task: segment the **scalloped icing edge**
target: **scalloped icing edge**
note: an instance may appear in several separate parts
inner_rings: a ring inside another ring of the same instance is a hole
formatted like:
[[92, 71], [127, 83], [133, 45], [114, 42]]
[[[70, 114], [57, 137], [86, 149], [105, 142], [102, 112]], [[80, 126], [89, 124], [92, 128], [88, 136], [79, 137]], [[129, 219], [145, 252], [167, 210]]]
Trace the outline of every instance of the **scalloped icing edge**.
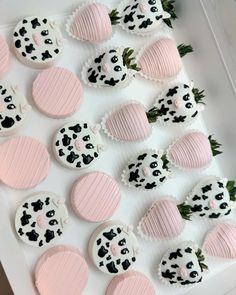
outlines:
[[[126, 181], [124, 176], [126, 172], [126, 169], [123, 169], [121, 175], [121, 182], [126, 186], [137, 191], [147, 192], [151, 192], [157, 189], [158, 189], [168, 181], [168, 180], [173, 178], [173, 173], [171, 170], [170, 173], [167, 177], [166, 175], [166, 181], [164, 183], [160, 183], [160, 185], [151, 189], [148, 189], [148, 190], [142, 187], [137, 187], [130, 185], [130, 183]], [[166, 154], [165, 153], [164, 150], [159, 149], [157, 150], [149, 148], [145, 149], [144, 149], [137, 153], [138, 154], [142, 153], [148, 150], [151, 151], [153, 151], [155, 153], [162, 154], [162, 156]], [[131, 157], [126, 163], [126, 166], [131, 161]]]
[[157, 203], [163, 200], [167, 200], [167, 199], [175, 202], [177, 207], [178, 203], [177, 205], [177, 199], [172, 196], [165, 196], [167, 197], [162, 197], [154, 202], [152, 204], [146, 211], [142, 218], [141, 219], [138, 223], [137, 228], [137, 232], [140, 237], [146, 241], [156, 242], [159, 241], [167, 241], [174, 240], [182, 237], [186, 224], [186, 220], [182, 218], [183, 220], [184, 226], [183, 230], [179, 235], [172, 237], [166, 237], [162, 238], [156, 237], [151, 237], [144, 234], [141, 229], [141, 225], [143, 221], [148, 213], [152, 208]]
[[170, 163], [170, 164], [176, 168], [177, 168], [183, 171], [196, 171], [200, 172], [205, 170], [209, 168], [214, 157], [213, 157], [209, 163], [202, 167], [198, 168], [187, 168], [180, 166], [176, 164], [171, 160], [170, 161], [169, 155], [170, 151], [172, 148], [176, 143], [179, 140], [186, 135], [193, 132], [199, 132], [205, 135], [206, 136], [204, 132], [200, 131], [201, 130], [191, 129], [193, 130], [189, 130], [178, 137], [170, 144], [166, 150], [166, 153], [167, 159]]
[[[101, 44], [103, 42], [93, 42], [89, 40], [81, 39], [78, 37], [72, 34], [70, 30], [70, 27], [76, 15], [84, 8], [89, 5], [99, 3], [95, 0], [89, 0], [86, 2], [81, 3], [81, 5], [77, 6], [78, 7], [74, 10], [72, 12], [66, 20], [65, 29], [68, 35], [72, 38], [79, 41], [84, 42], [88, 42], [95, 45], [97, 44]], [[112, 35], [108, 38], [102, 41], [105, 42], [106, 42], [110, 40], [114, 37], [115, 33], [113, 29], [112, 31]], [[107, 6], [103, 4], [103, 5], [107, 7], [108, 15], [109, 13], [109, 11]]]
[[140, 143], [144, 141], [146, 139], [151, 136], [152, 132], [152, 125], [151, 127], [151, 131], [148, 137], [142, 140], [132, 141], [128, 141], [119, 139], [115, 137], [107, 130], [106, 125], [107, 118], [108, 118], [115, 112], [119, 109], [123, 107], [132, 103], [138, 104], [144, 107], [144, 105], [138, 101], [134, 100], [130, 100], [130, 101], [125, 102], [121, 104], [117, 107], [115, 107], [110, 111], [106, 113], [105, 114], [102, 118], [101, 123], [100, 122], [102, 129], [107, 136], [111, 139], [117, 142], [132, 143]]
[[100, 88], [105, 89], [120, 89], [125, 88], [130, 85], [135, 77], [135, 74], [138, 72], [131, 69], [128, 69], [129, 80], [128, 78], [126, 82], [121, 85], [119, 84], [116, 86], [112, 87], [108, 86], [104, 86], [95, 84], [93, 84], [87, 81], [86, 76], [87, 78], [86, 70], [90, 65], [96, 57], [102, 53], [106, 52], [112, 49], [114, 49], [118, 51], [120, 54], [120, 51], [125, 49], [125, 47], [111, 46], [109, 46], [99, 50], [96, 50], [96, 54], [92, 55], [84, 64], [81, 71], [82, 81], [83, 81], [85, 85], [98, 89]]
[[[162, 33], [157, 36], [156, 36], [151, 40], [144, 45], [138, 52], [136, 56], [135, 62], [139, 67], [139, 60], [145, 50], [151, 46], [151, 45], [160, 40], [166, 38], [173, 40], [175, 43], [176, 45], [176, 42], [174, 38], [168, 34], [164, 34]], [[181, 77], [184, 70], [184, 65], [182, 62], [182, 67], [178, 74], [175, 76], [171, 78], [167, 79], [159, 79], [151, 77], [143, 73], [142, 72], [142, 68], [138, 73], [140, 76], [148, 80], [161, 83], [162, 84], [170, 83], [175, 81], [176, 80], [181, 80]]]
[[[165, 28], [165, 24], [162, 17], [162, 21], [161, 24], [154, 29], [150, 32], [144, 33], [139, 33], [128, 30], [127, 28], [120, 23], [117, 25], [120, 27], [125, 31], [130, 34], [138, 36], [147, 37], [148, 37], [152, 35], [158, 31], [160, 31], [164, 29]], [[119, 13], [120, 17], [121, 15], [121, 8], [123, 7], [131, 1], [129, 0], [124, 0], [120, 2], [117, 9]], [[163, 10], [164, 12], [164, 9]]]
[[[166, 254], [172, 247], [169, 247], [162, 256], [161, 260], [157, 268], [157, 275], [159, 280], [166, 286], [168, 286], [172, 288], [174, 287], [174, 288], [176, 287], [180, 289], [189, 289], [193, 286], [195, 286], [199, 285], [198, 283], [194, 284], [189, 286], [190, 285], [184, 285], [176, 284], [172, 285], [168, 283], [168, 281], [163, 278], [161, 274], [161, 262], [163, 258]], [[177, 244], [176, 243], [176, 247], [180, 246], [184, 244], [190, 244], [188, 245], [197, 251], [199, 249], [201, 249], [203, 253], [203, 249], [199, 247], [197, 243], [190, 240], [185, 240], [181, 242]], [[209, 272], [209, 270], [205, 270], [202, 272], [202, 276], [204, 279], [204, 274]], [[205, 256], [204, 252], [203, 255]]]

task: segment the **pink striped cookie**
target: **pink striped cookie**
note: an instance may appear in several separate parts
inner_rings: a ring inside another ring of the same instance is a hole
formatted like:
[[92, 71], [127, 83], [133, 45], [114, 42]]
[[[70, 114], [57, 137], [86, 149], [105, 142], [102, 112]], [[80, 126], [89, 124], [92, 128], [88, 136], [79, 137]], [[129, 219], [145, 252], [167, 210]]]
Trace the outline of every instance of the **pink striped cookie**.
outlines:
[[125, 273], [114, 277], [111, 281], [106, 291], [105, 295], [155, 295], [156, 293], [154, 287], [149, 279], [143, 274], [139, 272], [133, 271], [129, 271]]
[[85, 220], [93, 222], [100, 222], [109, 219], [117, 208], [120, 202], [121, 194], [119, 187], [116, 181], [110, 176], [102, 172], [92, 172], [84, 175], [77, 180], [74, 185], [72, 190], [71, 197], [71, 201], [72, 207], [77, 215]]
[[0, 78], [7, 72], [10, 66], [10, 53], [8, 45], [5, 39], [1, 36], [0, 37]]
[[5, 184], [13, 188], [18, 189], [26, 189], [31, 188], [35, 186], [45, 179], [48, 174], [50, 164], [50, 160], [48, 152], [46, 148], [38, 141], [30, 137], [21, 136], [15, 137], [7, 141], [0, 146], [0, 161], [1, 165], [0, 170], [0, 180]]
[[41, 295], [50, 295], [54, 294], [59, 295], [77, 295], [81, 294], [87, 283], [88, 277], [88, 266], [85, 260], [80, 251], [75, 248], [68, 246], [61, 245], [51, 248], [42, 255], [38, 261], [36, 266], [35, 273], [35, 283], [38, 290]]
[[43, 71], [39, 73], [36, 79], [33, 84], [33, 99], [38, 109], [47, 116], [57, 119], [61, 118], [65, 118], [70, 116], [76, 112], [80, 106], [82, 101], [82, 95], [83, 91], [82, 86], [78, 77], [68, 70], [64, 68], [57, 67], [53, 67]]

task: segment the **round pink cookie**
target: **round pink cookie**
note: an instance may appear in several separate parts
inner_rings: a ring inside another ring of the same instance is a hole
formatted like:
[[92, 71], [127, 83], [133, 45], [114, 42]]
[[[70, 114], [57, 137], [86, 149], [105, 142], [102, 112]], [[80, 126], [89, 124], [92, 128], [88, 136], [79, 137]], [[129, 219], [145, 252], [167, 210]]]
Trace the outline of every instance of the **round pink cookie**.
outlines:
[[71, 200], [72, 206], [77, 215], [82, 218], [88, 221], [95, 222], [99, 222], [104, 221], [110, 218], [113, 214], [119, 204], [121, 196], [120, 190], [118, 185], [116, 181], [110, 176], [104, 173], [100, 172], [92, 172], [86, 174], [79, 178], [74, 185], [72, 191], [71, 196]]
[[7, 185], [13, 188], [18, 189], [27, 189], [35, 186], [41, 182], [48, 174], [50, 164], [50, 160], [48, 152], [44, 145], [35, 139], [28, 137], [20, 136], [11, 139], [7, 141], [0, 146], [0, 180]]
[[8, 71], [10, 64], [10, 53], [8, 45], [4, 38], [0, 36], [0, 78]]
[[55, 246], [44, 253], [40, 258], [37, 263], [35, 271], [35, 283], [38, 290], [41, 295], [78, 295], [82, 292], [86, 285], [88, 278], [88, 266], [84, 258], [81, 254], [80, 251], [75, 248], [68, 246]]
[[69, 117], [77, 111], [82, 101], [82, 95], [83, 91], [81, 83], [77, 76], [70, 71], [66, 69], [58, 67], [53, 67], [39, 73], [36, 79], [33, 84], [33, 99], [38, 109], [43, 113], [48, 116], [56, 119]]
[[117, 276], [112, 279], [106, 291], [105, 295], [126, 295], [124, 294], [131, 295], [155, 295], [156, 293], [154, 287], [149, 279], [143, 274], [139, 272], [131, 271], [130, 271], [123, 274]]

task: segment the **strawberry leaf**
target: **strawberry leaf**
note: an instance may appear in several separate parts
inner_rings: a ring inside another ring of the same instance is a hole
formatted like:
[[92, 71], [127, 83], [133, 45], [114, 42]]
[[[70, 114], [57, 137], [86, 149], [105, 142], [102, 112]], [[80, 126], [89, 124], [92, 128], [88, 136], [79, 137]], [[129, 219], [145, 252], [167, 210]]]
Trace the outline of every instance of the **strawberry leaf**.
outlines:
[[205, 102], [203, 100], [205, 96], [204, 92], [205, 90], [200, 91], [198, 88], [193, 88], [192, 91], [194, 95], [195, 99], [196, 102], [200, 104], [204, 104], [205, 106]]
[[211, 147], [213, 156], [218, 156], [216, 155], [222, 154], [222, 150], [221, 152], [219, 149], [222, 145], [219, 143], [214, 139], [213, 140], [213, 135], [210, 135], [208, 138], [210, 142]]
[[168, 161], [167, 156], [165, 153], [161, 158], [161, 159], [163, 162], [162, 168], [168, 171], [170, 171], [169, 166], [169, 159]]
[[202, 273], [204, 270], [208, 270], [208, 266], [204, 263], [203, 263], [205, 260], [205, 258], [203, 254], [201, 249], [199, 248], [195, 253], [198, 259], [199, 264], [201, 268]]
[[162, 0], [162, 2], [163, 10], [169, 13], [171, 17], [170, 18], [170, 19], [165, 19], [163, 20], [166, 24], [168, 27], [173, 28], [171, 20], [172, 19], [173, 20], [177, 18], [177, 16], [175, 10], [175, 0]]
[[134, 52], [134, 50], [130, 48], [125, 48], [122, 55], [123, 57], [123, 61], [125, 66], [126, 64], [127, 68], [137, 71], [140, 71], [141, 70], [136, 63], [134, 63], [132, 62], [136, 59], [133, 57], [131, 57]]
[[192, 213], [191, 206], [186, 204], [185, 201], [184, 203], [177, 205], [177, 207], [183, 219], [191, 221], [191, 217]]
[[158, 117], [162, 115], [160, 112], [160, 110], [155, 107], [154, 107], [147, 112], [146, 113], [149, 123], [155, 123], [157, 121]]
[[236, 192], [235, 181], [228, 181], [226, 187], [228, 191], [230, 196], [230, 200], [232, 201], [236, 201]]
[[185, 55], [194, 51], [192, 46], [190, 45], [180, 44], [177, 48], [181, 57], [184, 57]]
[[120, 18], [119, 13], [117, 9], [115, 9], [113, 10], [109, 13], [109, 15], [111, 22], [112, 25], [116, 25], [120, 23], [121, 16]]

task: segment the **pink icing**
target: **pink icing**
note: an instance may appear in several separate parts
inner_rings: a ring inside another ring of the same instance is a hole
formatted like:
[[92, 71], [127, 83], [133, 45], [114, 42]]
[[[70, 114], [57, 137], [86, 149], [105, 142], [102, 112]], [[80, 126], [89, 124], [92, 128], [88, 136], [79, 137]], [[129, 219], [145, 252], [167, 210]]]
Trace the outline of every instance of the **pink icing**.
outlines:
[[36, 45], [41, 46], [42, 44], [42, 38], [40, 34], [38, 33], [33, 33], [32, 35], [32, 39], [33, 39]]
[[176, 142], [169, 150], [168, 157], [170, 161], [178, 166], [188, 169], [194, 169], [201, 168], [209, 164], [213, 157], [211, 147], [209, 140], [207, 136], [200, 132], [192, 132], [187, 134], [178, 140]]
[[83, 91], [82, 86], [79, 79], [73, 73], [66, 69], [58, 67], [53, 67], [39, 73], [36, 79], [33, 84], [33, 98], [36, 105], [39, 110], [46, 115], [53, 118], [65, 118], [70, 116], [76, 112], [80, 106], [82, 101], [82, 95]]
[[81, 151], [84, 147], [84, 143], [81, 139], [77, 139], [75, 142], [75, 146], [78, 151]]
[[215, 200], [210, 200], [208, 203], [209, 207], [212, 209], [216, 208], [217, 205]]
[[145, 13], [147, 11], [148, 7], [145, 3], [140, 3], [139, 6], [140, 11], [143, 13]]
[[159, 239], [176, 237], [183, 231], [184, 227], [184, 222], [182, 218], [175, 202], [169, 199], [164, 199], [157, 202], [150, 208], [142, 219], [139, 225], [142, 234], [147, 237], [154, 239]]
[[39, 227], [39, 228], [44, 229], [46, 225], [46, 220], [44, 216], [43, 215], [39, 215], [36, 220], [37, 224]]
[[143, 175], [146, 176], [150, 176], [151, 175], [151, 171], [149, 167], [144, 167], [143, 170]]
[[206, 237], [203, 245], [203, 249], [205, 253], [212, 256], [225, 258], [234, 259], [236, 258], [236, 229], [235, 225], [227, 224], [221, 223], [223, 224], [218, 224]]
[[179, 273], [182, 279], [184, 279], [188, 278], [189, 274], [188, 276], [188, 272], [186, 268], [180, 268], [179, 271]]
[[175, 99], [174, 104], [177, 109], [181, 108], [182, 106], [182, 101], [179, 99]]
[[103, 65], [102, 68], [105, 73], [106, 73], [110, 72], [110, 68], [111, 69], [109, 64], [107, 63]]
[[96, 3], [88, 5], [83, 8], [77, 12], [72, 21], [69, 29], [72, 35], [79, 39], [86, 40], [93, 42], [101, 42], [107, 40], [112, 34], [112, 27], [110, 18], [108, 12], [107, 7], [102, 4]]
[[4, 112], [5, 108], [5, 106], [3, 102], [0, 102], [0, 112]]
[[7, 141], [0, 146], [0, 178], [2, 182], [11, 187], [17, 189], [25, 189], [33, 187], [40, 183], [44, 179], [45, 179], [48, 173], [50, 165], [50, 159], [47, 150], [40, 142], [35, 139], [29, 137], [19, 136], [20, 137], [15, 137]]
[[112, 255], [116, 257], [116, 255], [117, 257], [119, 253], [119, 249], [118, 245], [114, 244], [112, 244], [111, 247], [111, 251]]
[[150, 280], [143, 274], [139, 272], [131, 271], [129, 271], [125, 273], [114, 277], [111, 281], [106, 291], [105, 295], [154, 295], [156, 294], [155, 289]]
[[72, 247], [68, 246], [57, 246], [52, 248], [51, 248], [42, 255], [38, 261], [36, 266], [35, 273], [35, 283], [38, 290], [40, 294], [47, 295], [57, 294], [58, 295], [76, 295], [81, 294], [87, 283], [88, 277], [88, 266], [84, 258], [78, 250]]
[[100, 172], [92, 172], [84, 175], [74, 184], [71, 195], [71, 200], [72, 206], [76, 214], [80, 217], [86, 220], [93, 222], [100, 222], [109, 219], [117, 208], [119, 204], [121, 196], [120, 190], [118, 185], [114, 179], [108, 175], [104, 173]]
[[10, 53], [8, 45], [4, 38], [0, 36], [0, 78], [9, 70], [10, 64]]
[[168, 79], [173, 78], [179, 73], [182, 67], [182, 61], [176, 46], [175, 42], [171, 39], [167, 38], [164, 38], [157, 41], [148, 47], [146, 49], [142, 54], [139, 59], [138, 63], [140, 67], [143, 74], [152, 79], [157, 80], [164, 80]]
[[139, 141], [144, 139], [148, 137], [151, 133], [151, 127], [149, 123], [147, 118], [146, 113], [144, 106], [138, 103], [129, 103], [119, 109], [111, 114], [106, 120], [105, 125], [108, 132], [111, 136], [118, 140], [131, 141]]

